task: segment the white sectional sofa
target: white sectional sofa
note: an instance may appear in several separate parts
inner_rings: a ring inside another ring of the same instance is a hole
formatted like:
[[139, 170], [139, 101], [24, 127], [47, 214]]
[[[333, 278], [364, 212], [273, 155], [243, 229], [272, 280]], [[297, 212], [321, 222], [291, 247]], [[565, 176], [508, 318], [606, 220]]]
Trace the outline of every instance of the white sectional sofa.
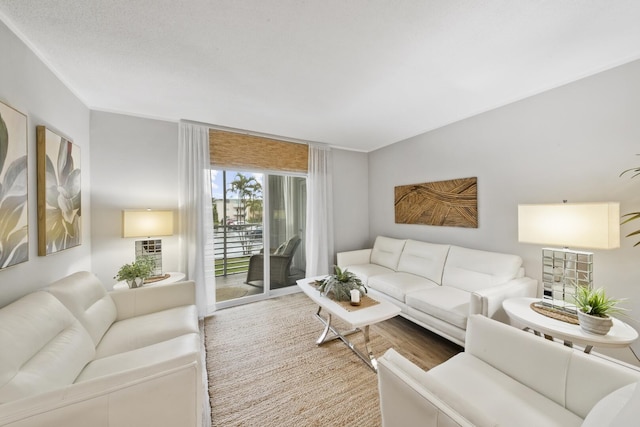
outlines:
[[415, 426], [436, 427], [469, 426], [568, 427], [628, 427], [640, 425], [640, 372], [593, 355], [584, 353], [479, 315], [469, 317], [465, 351], [426, 372], [390, 348], [378, 361], [378, 377], [383, 427], [411, 427]]
[[470, 249], [457, 246], [377, 236], [373, 248], [337, 253], [337, 263], [340, 268], [346, 269], [360, 277], [373, 295], [387, 299], [400, 307], [402, 316], [464, 347], [466, 324], [469, 316], [478, 313], [507, 323], [508, 319], [502, 308], [502, 301], [507, 298], [518, 297], [535, 297], [538, 292], [538, 282], [525, 276], [520, 256]]
[[97, 277], [89, 272], [79, 272], [53, 283], [46, 289], [29, 294], [0, 309], [0, 426], [55, 426], [76, 427], [97, 426], [167, 426], [200, 426], [204, 392], [201, 362], [201, 345], [193, 282], [184, 282], [163, 286], [125, 290], [107, 293]]

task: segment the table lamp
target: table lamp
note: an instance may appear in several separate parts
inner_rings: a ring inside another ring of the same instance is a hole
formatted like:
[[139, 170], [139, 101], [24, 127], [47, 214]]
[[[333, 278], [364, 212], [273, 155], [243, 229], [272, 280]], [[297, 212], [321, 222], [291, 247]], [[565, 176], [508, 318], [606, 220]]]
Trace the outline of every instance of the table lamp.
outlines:
[[518, 205], [518, 242], [563, 246], [563, 248], [542, 248], [542, 258], [543, 304], [565, 312], [576, 313], [574, 298], [577, 285], [593, 288], [593, 253], [568, 249], [572, 247], [595, 249], [611, 249], [620, 247], [620, 226], [619, 203], [610, 202], [594, 203], [566, 203]]
[[135, 249], [136, 261], [142, 257], [151, 257], [155, 262], [155, 268], [152, 276], [162, 276], [162, 244], [161, 239], [151, 239], [152, 235], [154, 237], [173, 235], [174, 226], [173, 211], [169, 210], [157, 210], [145, 209], [143, 210], [123, 210], [123, 237], [146, 237], [146, 240], [139, 240], [135, 242]]

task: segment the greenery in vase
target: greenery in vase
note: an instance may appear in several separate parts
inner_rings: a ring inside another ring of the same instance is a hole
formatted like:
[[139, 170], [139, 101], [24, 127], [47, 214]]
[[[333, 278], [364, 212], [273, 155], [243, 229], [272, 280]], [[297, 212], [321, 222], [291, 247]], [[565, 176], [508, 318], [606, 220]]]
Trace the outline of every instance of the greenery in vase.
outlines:
[[356, 289], [360, 291], [361, 295], [367, 294], [367, 289], [359, 278], [355, 274], [350, 272], [346, 268], [343, 272], [338, 266], [334, 266], [335, 274], [328, 277], [321, 281], [321, 285], [319, 287], [319, 291], [326, 296], [331, 292], [335, 300], [340, 301], [349, 301], [351, 298], [350, 291]]
[[612, 314], [624, 312], [623, 308], [617, 306], [622, 300], [607, 297], [603, 288], [594, 289], [584, 286], [577, 286], [576, 291], [575, 300], [577, 309], [582, 312], [593, 316], [602, 317], [607, 317]]
[[155, 267], [155, 261], [150, 257], [141, 257], [131, 264], [126, 264], [121, 267], [114, 278], [119, 281], [128, 281], [133, 280], [139, 277], [143, 279], [150, 277]]
[[[635, 220], [640, 219], [640, 212], [631, 212], [622, 216], [622, 218], [627, 218], [620, 224], [625, 224]], [[635, 168], [631, 168], [624, 171], [619, 175], [621, 176], [627, 173], [632, 172], [634, 173], [631, 178], [635, 178], [636, 176], [640, 175], [640, 167]], [[630, 233], [625, 237], [632, 237], [630, 236], [640, 235], [640, 229]], [[640, 241], [639, 240], [633, 247], [640, 245]]]

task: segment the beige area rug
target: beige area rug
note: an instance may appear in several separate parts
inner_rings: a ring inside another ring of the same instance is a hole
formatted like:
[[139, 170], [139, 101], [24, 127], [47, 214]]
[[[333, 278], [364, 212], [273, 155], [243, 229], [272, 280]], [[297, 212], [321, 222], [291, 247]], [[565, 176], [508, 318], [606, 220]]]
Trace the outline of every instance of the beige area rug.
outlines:
[[234, 286], [228, 287], [216, 288], [216, 301], [221, 302], [219, 301], [224, 301], [232, 299], [240, 298], [248, 294], [248, 290], [242, 287]]
[[[303, 294], [295, 294], [223, 310], [205, 319], [205, 333], [210, 400], [212, 409], [212, 426], [255, 426], [268, 427], [305, 426], [375, 427], [381, 425], [376, 374], [339, 340], [319, 346], [314, 343], [322, 331], [322, 325], [313, 315], [317, 307]], [[372, 330], [370, 335], [374, 354], [381, 356], [390, 346], [389, 342]], [[362, 333], [350, 337], [358, 346], [363, 343]]]

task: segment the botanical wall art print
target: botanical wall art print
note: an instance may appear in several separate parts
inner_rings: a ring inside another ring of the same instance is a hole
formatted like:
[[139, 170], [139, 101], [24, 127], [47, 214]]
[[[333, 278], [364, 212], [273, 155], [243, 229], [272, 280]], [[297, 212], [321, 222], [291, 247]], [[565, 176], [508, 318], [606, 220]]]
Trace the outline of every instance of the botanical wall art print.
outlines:
[[67, 139], [42, 126], [37, 126], [36, 132], [37, 140], [37, 196], [38, 218], [38, 255], [48, 255], [77, 246], [81, 244], [81, 175], [80, 148]]
[[28, 177], [27, 164], [27, 116], [0, 102], [0, 269], [24, 262], [28, 260], [28, 240], [27, 183]]
[[474, 228], [478, 228], [477, 189], [477, 177], [399, 186], [395, 187], [395, 222], [399, 224], [417, 224], [441, 226], [448, 226]]

